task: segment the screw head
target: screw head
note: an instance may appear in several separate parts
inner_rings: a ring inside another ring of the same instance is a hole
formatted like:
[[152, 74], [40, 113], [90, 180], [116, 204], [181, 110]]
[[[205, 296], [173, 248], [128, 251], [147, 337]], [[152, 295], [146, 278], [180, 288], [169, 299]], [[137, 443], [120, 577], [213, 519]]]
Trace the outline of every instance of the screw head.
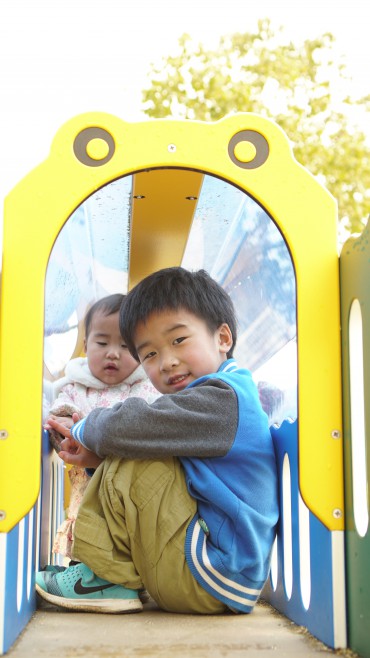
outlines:
[[0, 521], [4, 520], [6, 517], [6, 512], [4, 510], [0, 510]]
[[8, 432], [4, 429], [5, 430], [0, 430], [0, 439], [6, 439], [8, 436]]
[[337, 519], [340, 519], [342, 516], [342, 510], [339, 508], [335, 508], [333, 511], [333, 517]]
[[169, 152], [172, 153], [176, 152], [177, 148], [175, 144], [172, 143], [168, 145], [168, 148], [167, 146]]
[[338, 430], [333, 430], [331, 433], [332, 438], [335, 439], [340, 439], [341, 437], [341, 432]]

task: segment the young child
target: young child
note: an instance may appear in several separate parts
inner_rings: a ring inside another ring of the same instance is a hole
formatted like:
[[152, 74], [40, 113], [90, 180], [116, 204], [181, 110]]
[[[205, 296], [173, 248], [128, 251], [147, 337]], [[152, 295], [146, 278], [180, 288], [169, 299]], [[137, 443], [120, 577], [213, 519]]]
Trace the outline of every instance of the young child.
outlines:
[[[97, 456], [104, 460], [95, 473], [85, 495], [77, 517], [73, 553], [82, 563], [69, 567], [62, 573], [39, 572], [36, 577], [37, 593], [50, 602], [69, 609], [102, 612], [128, 612], [143, 609], [137, 591], [144, 587], [163, 610], [184, 613], [218, 614], [230, 611], [248, 613], [252, 611], [267, 577], [278, 514], [277, 479], [274, 452], [266, 415], [263, 411], [250, 372], [239, 368], [232, 356], [236, 338], [236, 324], [233, 306], [229, 296], [205, 271], [190, 272], [178, 267], [162, 270], [147, 277], [128, 294], [120, 313], [120, 329], [130, 352], [141, 364], [155, 387], [164, 395], [151, 404], [132, 397], [110, 409], [96, 409], [69, 430], [65, 428], [61, 456], [66, 462], [89, 467]], [[59, 431], [64, 429], [59, 423], [49, 421]]]
[[[130, 396], [140, 397], [152, 403], [160, 394], [151, 384], [142, 368], [130, 354], [122, 338], [119, 328], [119, 311], [125, 295], [113, 294], [97, 301], [87, 312], [84, 323], [85, 327], [84, 347], [87, 358], [74, 358], [67, 364], [64, 377], [57, 381], [54, 388], [57, 397], [50, 410], [45, 426], [52, 433], [52, 443], [59, 453], [57, 438], [50, 424], [50, 420], [56, 420], [67, 428], [73, 427], [73, 418], [80, 419], [97, 407], [109, 407], [118, 402], [122, 402]], [[84, 468], [73, 466], [68, 473], [71, 484], [70, 499], [67, 518], [58, 529], [52, 551], [72, 559], [72, 547], [75, 521], [80, 503], [90, 479]], [[97, 459], [96, 466], [102, 461]]]

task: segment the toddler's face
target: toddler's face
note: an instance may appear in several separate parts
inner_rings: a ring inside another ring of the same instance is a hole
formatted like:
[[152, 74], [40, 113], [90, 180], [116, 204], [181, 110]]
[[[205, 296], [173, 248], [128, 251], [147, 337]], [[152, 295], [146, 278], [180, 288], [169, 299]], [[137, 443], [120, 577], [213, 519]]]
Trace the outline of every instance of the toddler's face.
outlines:
[[183, 389], [194, 380], [200, 377], [217, 371], [232, 346], [232, 339], [231, 332], [227, 324], [223, 324], [214, 332], [210, 331], [205, 322], [194, 314], [184, 309], [168, 310], [151, 314], [145, 322], [139, 323], [136, 329], [134, 339], [137, 352], [146, 373], [155, 387], [162, 393], [175, 393]]
[[108, 385], [117, 385], [127, 378], [137, 367], [138, 363], [130, 354], [123, 340], [119, 330], [119, 312], [107, 316], [101, 312], [97, 312], [93, 316], [88, 337], [85, 341], [85, 350], [90, 370], [95, 377]]

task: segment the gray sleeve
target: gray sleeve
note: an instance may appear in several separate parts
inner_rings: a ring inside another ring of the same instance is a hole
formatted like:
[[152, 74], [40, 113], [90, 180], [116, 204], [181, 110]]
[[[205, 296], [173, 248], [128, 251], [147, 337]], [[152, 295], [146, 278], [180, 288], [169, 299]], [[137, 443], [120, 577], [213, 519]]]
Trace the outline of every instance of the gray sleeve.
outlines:
[[235, 392], [229, 385], [219, 379], [209, 379], [202, 384], [174, 394], [164, 395], [150, 405], [142, 399], [132, 397], [107, 409], [97, 408], [87, 416], [84, 428], [83, 444], [101, 457], [114, 455], [127, 459], [138, 459], [176, 457], [209, 457], [224, 456], [229, 450], [234, 440], [238, 423], [238, 404]]

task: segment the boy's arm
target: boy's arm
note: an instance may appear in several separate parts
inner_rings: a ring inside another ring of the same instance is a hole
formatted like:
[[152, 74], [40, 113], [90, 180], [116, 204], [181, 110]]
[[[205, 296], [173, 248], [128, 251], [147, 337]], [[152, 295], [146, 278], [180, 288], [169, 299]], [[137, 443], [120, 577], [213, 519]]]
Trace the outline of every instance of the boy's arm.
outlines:
[[189, 388], [173, 395], [164, 395], [150, 405], [138, 398], [131, 398], [108, 409], [95, 409], [72, 429], [73, 436], [89, 449], [101, 457], [112, 455], [127, 459], [164, 458], [171, 456], [182, 457], [213, 457], [226, 455], [234, 440], [238, 423], [238, 407], [237, 398], [233, 388], [223, 381], [212, 378], [197, 386]]

